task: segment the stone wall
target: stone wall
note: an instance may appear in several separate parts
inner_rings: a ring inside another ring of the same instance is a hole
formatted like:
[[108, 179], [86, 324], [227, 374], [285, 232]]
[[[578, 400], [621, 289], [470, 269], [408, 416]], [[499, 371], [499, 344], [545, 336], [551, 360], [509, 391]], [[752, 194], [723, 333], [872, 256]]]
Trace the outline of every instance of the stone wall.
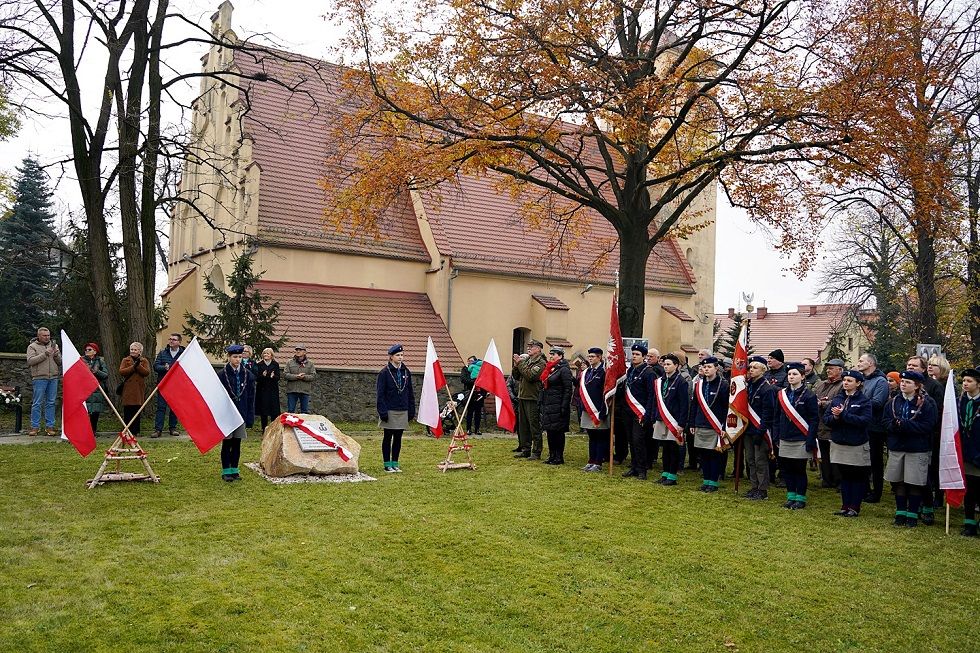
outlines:
[[[373, 421], [377, 419], [376, 408], [376, 387], [377, 371], [369, 371], [338, 369], [318, 369], [311, 397], [311, 411], [325, 415], [334, 421]], [[24, 354], [0, 353], [0, 385], [20, 386], [26, 423], [28, 418], [31, 401], [31, 388], [30, 377]], [[415, 373], [412, 378], [417, 402], [421, 392], [422, 376]], [[451, 375], [448, 379], [453, 392], [461, 392], [461, 386], [456, 375]], [[286, 410], [286, 399], [283, 385], [280, 394], [281, 408]], [[152, 401], [146, 412], [151, 420], [155, 407]], [[446, 402], [446, 392], [441, 390], [439, 400], [440, 406]], [[5, 417], [1, 423], [5, 426], [7, 421]], [[57, 409], [60, 416], [60, 399]]]

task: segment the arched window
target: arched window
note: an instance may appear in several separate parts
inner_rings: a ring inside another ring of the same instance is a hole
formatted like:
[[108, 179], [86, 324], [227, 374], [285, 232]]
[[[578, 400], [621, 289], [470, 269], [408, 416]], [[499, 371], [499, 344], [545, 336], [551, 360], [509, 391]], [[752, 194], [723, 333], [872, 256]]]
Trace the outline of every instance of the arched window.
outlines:
[[530, 329], [523, 327], [518, 327], [513, 330], [512, 350], [513, 354], [522, 354], [526, 352], [526, 344], [530, 337]]

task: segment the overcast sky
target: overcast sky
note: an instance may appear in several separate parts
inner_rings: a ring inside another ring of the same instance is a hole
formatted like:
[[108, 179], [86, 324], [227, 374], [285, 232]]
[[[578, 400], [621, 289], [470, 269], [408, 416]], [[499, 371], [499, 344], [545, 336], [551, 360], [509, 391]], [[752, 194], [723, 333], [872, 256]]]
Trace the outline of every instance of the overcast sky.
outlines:
[[[815, 287], [815, 273], [802, 281], [784, 269], [796, 263], [779, 256], [762, 228], [754, 224], [740, 211], [732, 209], [719, 192], [717, 231], [717, 252], [715, 310], [721, 314], [729, 307], [741, 306], [741, 293], [754, 293], [754, 304], [778, 311], [795, 310], [797, 305], [819, 301]], [[235, 3], [234, 26], [240, 37], [264, 32], [273, 35], [280, 47], [314, 57], [334, 60], [332, 50], [339, 32], [322, 18], [329, 8], [328, 2], [293, 0], [239, 0]], [[20, 132], [13, 140], [0, 144], [0, 169], [10, 173], [25, 156], [34, 155], [44, 163], [67, 157], [70, 149], [65, 121], [33, 119], [27, 116]], [[77, 189], [67, 174], [60, 182], [57, 191], [59, 218], [64, 218], [71, 211], [77, 212], [80, 202]], [[173, 3], [206, 26], [219, 3], [196, 0], [184, 0]], [[198, 68], [203, 49], [185, 48], [178, 58], [171, 57], [168, 63], [180, 70]], [[89, 91], [97, 94], [101, 89], [100, 75], [92, 74]], [[194, 88], [183, 89], [186, 97], [193, 97]], [[179, 120], [179, 115], [171, 114], [171, 120]]]

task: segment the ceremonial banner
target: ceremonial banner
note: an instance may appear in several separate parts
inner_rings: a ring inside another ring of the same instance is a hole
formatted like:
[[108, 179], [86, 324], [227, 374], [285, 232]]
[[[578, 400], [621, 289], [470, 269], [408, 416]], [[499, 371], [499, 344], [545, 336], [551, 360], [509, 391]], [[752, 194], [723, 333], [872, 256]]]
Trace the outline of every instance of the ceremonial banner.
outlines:
[[614, 294], [612, 302], [609, 343], [607, 349], [606, 370], [604, 388], [604, 395], [607, 402], [612, 399], [615, 394], [617, 386], [625, 380], [626, 372], [626, 355], [624, 350], [618, 314], [618, 304], [617, 295]]
[[436, 438], [440, 438], [443, 434], [442, 423], [438, 399], [438, 391], [448, 384], [443, 372], [431, 338], [430, 336], [427, 341], [426, 359], [417, 422], [428, 426]]
[[738, 438], [744, 433], [749, 421], [749, 413], [748, 396], [745, 376], [747, 369], [747, 334], [748, 320], [742, 322], [741, 330], [735, 345], [731, 375], [729, 404], [726, 422], [725, 434], [721, 439], [721, 445], [724, 450], [731, 447]]
[[495, 342], [491, 338], [484, 360], [477, 377], [474, 382], [474, 387], [484, 389], [495, 396], [495, 411], [497, 425], [506, 430], [514, 432], [516, 424], [516, 417], [507, 388]]
[[941, 435], [939, 461], [939, 488], [945, 491], [946, 501], [951, 507], [958, 508], [962, 506], [965, 498], [965, 482], [959, 425], [958, 408], [954, 383], [954, 373], [948, 376], [946, 387], [941, 425]]
[[158, 390], [203, 455], [243, 424], [244, 420], [222, 384], [195, 337], [189, 344], [183, 354], [174, 363], [158, 385]]
[[63, 372], [62, 430], [64, 436], [84, 458], [96, 448], [95, 435], [92, 428], [85, 402], [98, 387], [99, 383], [65, 332], [61, 330]]

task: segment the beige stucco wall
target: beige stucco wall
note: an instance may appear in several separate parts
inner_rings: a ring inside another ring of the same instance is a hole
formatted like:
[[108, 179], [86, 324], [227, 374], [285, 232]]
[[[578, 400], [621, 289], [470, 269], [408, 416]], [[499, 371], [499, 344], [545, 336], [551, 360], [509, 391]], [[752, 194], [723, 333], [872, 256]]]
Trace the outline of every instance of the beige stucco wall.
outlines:
[[707, 223], [704, 227], [686, 238], [678, 240], [678, 244], [694, 271], [696, 278], [696, 294], [690, 310], [677, 305], [695, 319], [693, 336], [690, 344], [698, 348], [710, 347], [712, 343], [712, 333], [714, 308], [716, 240], [717, 198], [716, 187], [712, 185], [692, 204], [690, 222], [695, 223]]
[[426, 277], [427, 263], [395, 260], [367, 256], [269, 246], [260, 246], [255, 259], [255, 271], [267, 271], [262, 280], [305, 283], [415, 292], [426, 292]]

